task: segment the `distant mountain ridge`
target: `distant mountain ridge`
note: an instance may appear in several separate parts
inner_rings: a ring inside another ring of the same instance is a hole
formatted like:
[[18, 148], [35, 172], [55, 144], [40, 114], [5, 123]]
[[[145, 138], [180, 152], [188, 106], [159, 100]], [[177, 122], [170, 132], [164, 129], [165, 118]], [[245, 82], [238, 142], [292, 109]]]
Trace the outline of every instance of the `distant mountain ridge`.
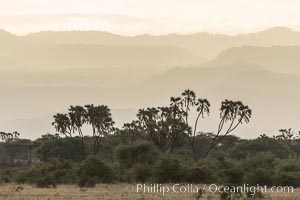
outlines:
[[263, 47], [251, 46], [233, 47], [224, 51], [211, 62], [218, 65], [230, 65], [239, 62], [250, 62], [259, 65], [263, 66], [267, 69], [272, 71], [284, 73], [288, 73], [292, 74], [296, 73], [300, 74], [300, 45], [295, 46], [281, 46]]
[[[1, 110], [5, 115], [0, 116], [0, 125], [6, 128], [17, 127], [27, 136], [34, 135], [39, 135], [51, 127], [49, 120], [38, 120], [45, 116], [65, 109], [70, 105], [82, 105], [90, 103], [109, 105], [111, 109], [131, 109], [121, 113], [115, 112], [117, 123], [128, 122], [135, 117], [135, 109], [155, 106], [168, 105], [170, 96], [180, 95], [183, 90], [188, 88], [193, 90], [197, 93], [199, 98], [208, 98], [212, 104], [211, 122], [200, 130], [209, 131], [214, 131], [219, 117], [218, 112], [220, 102], [225, 99], [239, 100], [253, 108], [253, 120], [243, 129], [239, 129], [237, 133], [249, 137], [263, 133], [272, 134], [280, 129], [299, 126], [299, 106], [300, 98], [298, 91], [300, 84], [300, 33], [286, 28], [273, 28], [258, 33], [242, 34], [234, 36], [216, 35], [205, 33], [200, 33], [188, 35], [175, 35], [153, 36], [145, 35], [129, 37], [99, 32], [50, 32], [36, 33], [25, 36], [16, 36], [4, 31], [0, 31], [0, 91], [2, 95], [0, 106]], [[31, 120], [17, 120], [15, 119], [33, 119]], [[41, 126], [34, 126], [35, 122]], [[11, 119], [9, 124], [6, 119]]]
[[[15, 66], [24, 64], [28, 64], [25, 59], [24, 63], [22, 55], [37, 51], [37, 55], [42, 57], [47, 64], [50, 59], [58, 61], [72, 54], [83, 46], [88, 47], [89, 51], [86, 51], [87, 48], [82, 48], [79, 52], [79, 56], [82, 52], [82, 59], [90, 59], [86, 54], [94, 55], [99, 58], [97, 62], [91, 62], [91, 66], [108, 65], [123, 65], [127, 66], [136, 65], [142, 65], [147, 62], [151, 65], [159, 65], [159, 63], [152, 60], [161, 60], [160, 65], [166, 65], [199, 64], [207, 62], [213, 59], [226, 50], [234, 47], [249, 46], [269, 47], [276, 46], [283, 46], [300, 45], [300, 32], [294, 31], [284, 27], [275, 27], [257, 33], [241, 34], [233, 36], [218, 34], [211, 34], [204, 32], [186, 35], [173, 34], [157, 36], [146, 35], [130, 36], [123, 36], [101, 31], [80, 31], [44, 32], [32, 33], [25, 36], [16, 36], [5, 31], [0, 31], [0, 40], [1, 44], [0, 49], [0, 60], [1, 68], [11, 65]], [[117, 46], [122, 47], [125, 53], [118, 53], [118, 49], [110, 52], [112, 48]], [[60, 68], [60, 66], [42, 66], [44, 62], [35, 63], [41, 67]], [[122, 60], [122, 54], [135, 59]], [[56, 56], [47, 58], [48, 54], [51, 49], [53, 50], [52, 54]], [[130, 54], [133, 46], [137, 49]], [[97, 45], [101, 46], [102, 50], [98, 51]], [[106, 61], [101, 62], [102, 57], [105, 57]], [[142, 62], [134, 62], [140, 58]], [[69, 63], [69, 68], [75, 63]], [[145, 62], [141, 59], [144, 54]], [[107, 51], [103, 48], [107, 46]], [[120, 63], [115, 62], [120, 59]], [[61, 63], [53, 63], [58, 65]], [[31, 63], [28, 63], [29, 68]]]
[[195, 62], [195, 57], [187, 50], [179, 47], [171, 46], [156, 46], [112, 45], [101, 45], [79, 44], [59, 44], [61, 45], [45, 46], [35, 46], [26, 48], [21, 46], [17, 49], [5, 52], [1, 60], [0, 56], [0, 65], [5, 66], [15, 65], [17, 67], [23, 69], [41, 69], [90, 68], [100, 67], [123, 66], [128, 66], [132, 67], [141, 66], [160, 66], [177, 65]]

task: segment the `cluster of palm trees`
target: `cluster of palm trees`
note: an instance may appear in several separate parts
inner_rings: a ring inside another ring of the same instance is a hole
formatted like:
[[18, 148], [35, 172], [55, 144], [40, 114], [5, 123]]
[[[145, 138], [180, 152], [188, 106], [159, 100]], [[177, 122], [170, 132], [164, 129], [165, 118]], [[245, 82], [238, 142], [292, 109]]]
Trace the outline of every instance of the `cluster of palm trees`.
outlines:
[[82, 148], [82, 155], [84, 159], [85, 153], [84, 136], [85, 136], [82, 129], [84, 125], [90, 125], [93, 139], [93, 154], [96, 155], [99, 150], [99, 146], [101, 139], [113, 132], [114, 128], [114, 122], [112, 119], [110, 110], [107, 106], [103, 105], [94, 106], [92, 103], [91, 105], [81, 106], [70, 106], [67, 114], [58, 113], [53, 116], [54, 120], [52, 124], [55, 128], [58, 133], [63, 134], [66, 138], [71, 138], [74, 136], [79, 136], [81, 140]]
[[[209, 115], [210, 111], [210, 104], [207, 99], [197, 98], [195, 92], [191, 90], [185, 90], [180, 97], [171, 97], [169, 107], [163, 107], [140, 109], [137, 114], [138, 120], [134, 122], [134, 126], [131, 126], [131, 130], [137, 132], [141, 133], [158, 146], [162, 152], [172, 152], [176, 146], [182, 145], [184, 138], [188, 138], [193, 154], [195, 160], [199, 160], [199, 156], [196, 150], [197, 146], [195, 139], [198, 134], [197, 130], [199, 119]], [[226, 100], [222, 102], [220, 112], [220, 120], [217, 132], [212, 139], [211, 144], [206, 154], [207, 157], [211, 150], [221, 143], [226, 136], [237, 128], [240, 124], [249, 122], [252, 112], [250, 108], [239, 101], [232, 101]], [[189, 124], [193, 120], [189, 117], [193, 114], [190, 112], [196, 112], [196, 118], [191, 127]], [[228, 124], [224, 133], [223, 129], [225, 129], [227, 123]], [[125, 127], [129, 128], [128, 123]]]
[[[55, 115], [53, 124], [58, 132], [70, 138], [75, 134], [81, 138], [82, 148], [84, 157], [84, 135], [82, 130], [83, 124], [91, 125], [94, 144], [94, 154], [97, 154], [99, 150], [99, 144], [102, 138], [115, 131], [119, 133], [127, 133], [132, 136], [137, 135], [144, 137], [149, 140], [154, 142], [161, 151], [165, 153], [172, 153], [175, 147], [179, 146], [184, 143], [185, 139], [187, 138], [191, 147], [195, 161], [200, 158], [196, 151], [197, 147], [195, 139], [199, 133], [197, 132], [199, 120], [209, 115], [210, 111], [210, 104], [207, 99], [197, 98], [195, 92], [191, 90], [185, 90], [180, 97], [171, 97], [169, 106], [148, 108], [144, 109], [139, 109], [137, 116], [138, 119], [124, 125], [122, 130], [115, 129], [109, 108], [103, 105], [97, 106], [92, 105], [80, 106], [70, 106], [68, 114], [61, 114], [59, 113]], [[221, 103], [220, 114], [220, 120], [217, 132], [212, 139], [209, 147], [207, 151], [206, 156], [229, 134], [237, 128], [240, 124], [249, 122], [252, 112], [250, 108], [239, 101], [232, 101], [226, 100]], [[197, 116], [193, 123], [193, 127], [188, 124], [192, 121], [190, 117], [193, 114], [190, 112], [195, 112]]]
[[170, 152], [172, 153], [175, 147], [181, 145], [184, 141], [184, 136], [187, 132], [188, 128], [184, 120], [184, 112], [177, 107], [177, 105], [172, 105], [169, 107], [162, 107], [154, 108], [140, 109], [137, 114], [140, 133], [145, 136], [149, 140], [153, 141], [159, 148], [163, 152], [169, 153]]

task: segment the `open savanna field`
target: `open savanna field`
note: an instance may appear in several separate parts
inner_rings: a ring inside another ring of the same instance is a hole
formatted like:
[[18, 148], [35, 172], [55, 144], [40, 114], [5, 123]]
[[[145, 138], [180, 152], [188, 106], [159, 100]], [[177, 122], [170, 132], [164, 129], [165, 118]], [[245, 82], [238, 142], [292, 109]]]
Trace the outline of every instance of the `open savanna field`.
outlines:
[[[143, 199], [167, 199], [171, 200], [194, 199], [209, 199], [214, 200], [221, 199], [219, 194], [216, 193], [214, 194], [206, 192], [202, 197], [200, 197], [193, 193], [179, 193], [169, 192], [164, 195], [161, 193], [136, 193], [136, 188], [128, 189], [132, 187], [125, 184], [100, 184], [93, 188], [80, 188], [76, 186], [68, 185], [61, 185], [56, 188], [38, 188], [28, 185], [4, 184], [0, 186], [0, 199], [3, 200], [64, 200], [74, 199], [75, 200], [79, 199], [88, 200], [97, 200], [116, 199], [114, 200], [122, 199], [126, 200]], [[263, 199], [288, 200], [293, 200], [300, 199], [300, 190], [296, 189], [293, 193], [273, 193], [265, 194]], [[230, 199], [248, 199], [245, 197], [235, 196]]]

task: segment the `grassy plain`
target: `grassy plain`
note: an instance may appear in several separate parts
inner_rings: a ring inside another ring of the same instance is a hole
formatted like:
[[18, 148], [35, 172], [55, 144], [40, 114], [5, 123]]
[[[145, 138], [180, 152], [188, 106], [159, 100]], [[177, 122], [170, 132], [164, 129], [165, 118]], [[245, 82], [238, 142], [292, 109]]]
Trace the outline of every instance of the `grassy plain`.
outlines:
[[[94, 188], [80, 188], [76, 186], [65, 185], [61, 185], [56, 188], [38, 188], [28, 185], [1, 184], [0, 187], [0, 199], [3, 200], [80, 200], [133, 200], [137, 199], [141, 200], [156, 199], [177, 200], [192, 199], [190, 200], [199, 199], [205, 199], [216, 200], [220, 199], [220, 195], [216, 193], [214, 194], [206, 192], [202, 197], [200, 197], [193, 193], [179, 193], [169, 192], [164, 195], [161, 193], [136, 193], [135, 189], [125, 184], [102, 184], [98, 185]], [[296, 189], [293, 193], [270, 193], [264, 195], [264, 199], [271, 200], [295, 200], [300, 199], [300, 190]], [[246, 197], [235, 197], [234, 199], [246, 199]]]

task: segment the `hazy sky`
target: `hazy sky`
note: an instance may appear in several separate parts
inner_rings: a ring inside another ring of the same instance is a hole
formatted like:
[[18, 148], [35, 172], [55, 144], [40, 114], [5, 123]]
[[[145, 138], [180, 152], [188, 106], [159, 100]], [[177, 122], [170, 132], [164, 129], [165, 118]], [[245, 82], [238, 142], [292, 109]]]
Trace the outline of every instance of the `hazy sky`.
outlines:
[[23, 34], [43, 30], [72, 30], [76, 29], [87, 30], [102, 30], [122, 34], [131, 35], [147, 33], [156, 34], [175, 33], [188, 33], [202, 31], [233, 34], [241, 32], [257, 31], [272, 26], [287, 26], [294, 29], [300, 30], [300, 0], [193, 0], [8, 0], [0, 0], [0, 28], [19, 34]]

